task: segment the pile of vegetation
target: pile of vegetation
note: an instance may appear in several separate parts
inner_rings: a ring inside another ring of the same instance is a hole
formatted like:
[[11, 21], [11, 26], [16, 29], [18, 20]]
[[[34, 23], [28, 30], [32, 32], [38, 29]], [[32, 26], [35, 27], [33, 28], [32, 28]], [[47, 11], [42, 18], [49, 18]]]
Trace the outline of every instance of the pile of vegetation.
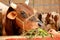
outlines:
[[46, 31], [40, 28], [36, 28], [38, 29], [33, 29], [25, 33], [24, 36], [26, 36], [30, 38], [39, 36], [42, 37], [51, 36], [52, 38], [52, 34], [50, 34]]

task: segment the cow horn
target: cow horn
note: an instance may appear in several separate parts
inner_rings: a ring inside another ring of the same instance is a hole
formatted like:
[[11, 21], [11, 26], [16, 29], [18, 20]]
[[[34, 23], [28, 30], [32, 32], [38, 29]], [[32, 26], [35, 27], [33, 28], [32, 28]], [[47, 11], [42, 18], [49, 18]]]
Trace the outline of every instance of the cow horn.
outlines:
[[18, 8], [17, 7], [17, 5], [15, 3], [11, 2], [10, 6], [14, 9]]
[[29, 0], [26, 0], [25, 3], [26, 4], [28, 5], [29, 4]]

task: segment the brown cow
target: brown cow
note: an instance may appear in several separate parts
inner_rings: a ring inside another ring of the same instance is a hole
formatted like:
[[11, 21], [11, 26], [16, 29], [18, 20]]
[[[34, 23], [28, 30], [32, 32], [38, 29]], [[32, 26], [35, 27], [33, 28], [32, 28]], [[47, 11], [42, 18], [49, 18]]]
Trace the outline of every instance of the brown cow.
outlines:
[[[34, 12], [33, 9], [26, 5], [27, 4], [19, 3], [21, 4], [17, 4], [17, 8], [15, 9], [14, 9], [11, 7], [10, 6], [7, 12], [5, 18], [6, 16], [5, 21], [5, 23], [3, 25], [3, 29], [5, 27], [6, 36], [7, 35], [19, 35], [23, 33], [23, 31], [28, 31], [32, 29], [38, 28], [37, 22], [35, 22], [28, 19], [30, 19], [34, 16]], [[4, 33], [3, 34], [4, 36]]]

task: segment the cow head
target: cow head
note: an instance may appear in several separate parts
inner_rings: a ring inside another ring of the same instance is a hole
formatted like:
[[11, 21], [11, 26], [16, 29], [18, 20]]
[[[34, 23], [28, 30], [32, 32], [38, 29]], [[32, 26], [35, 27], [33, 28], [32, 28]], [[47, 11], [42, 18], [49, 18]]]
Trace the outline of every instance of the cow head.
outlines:
[[[20, 29], [22, 29], [22, 32], [23, 30], [28, 31], [32, 29], [35, 29], [38, 28], [38, 25], [37, 22], [31, 21], [31, 18], [35, 18], [36, 19], [34, 16], [36, 11], [37, 11], [32, 9], [32, 8], [26, 5], [26, 4], [20, 3], [20, 4], [17, 4], [16, 8], [9, 7], [9, 8], [6, 14], [6, 25], [5, 26], [6, 26], [6, 31], [7, 31], [7, 34], [10, 31], [10, 33], [12, 33], [12, 31], [14, 29], [15, 32], [14, 33], [17, 33], [15, 30], [16, 28], [17, 30], [19, 29], [19, 33], [21, 30]], [[12, 27], [15, 27], [15, 29], [14, 28], [12, 29]], [[11, 27], [11, 26], [13, 26]], [[12, 30], [11, 29], [12, 29]]]

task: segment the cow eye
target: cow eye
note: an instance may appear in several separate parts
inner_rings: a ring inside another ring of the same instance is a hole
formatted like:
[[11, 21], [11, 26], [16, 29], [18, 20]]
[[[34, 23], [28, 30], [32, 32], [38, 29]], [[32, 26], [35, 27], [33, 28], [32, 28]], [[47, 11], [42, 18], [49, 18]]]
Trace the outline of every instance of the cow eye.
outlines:
[[26, 13], [23, 11], [21, 11], [21, 14], [23, 18], [27, 18], [28, 17]]

